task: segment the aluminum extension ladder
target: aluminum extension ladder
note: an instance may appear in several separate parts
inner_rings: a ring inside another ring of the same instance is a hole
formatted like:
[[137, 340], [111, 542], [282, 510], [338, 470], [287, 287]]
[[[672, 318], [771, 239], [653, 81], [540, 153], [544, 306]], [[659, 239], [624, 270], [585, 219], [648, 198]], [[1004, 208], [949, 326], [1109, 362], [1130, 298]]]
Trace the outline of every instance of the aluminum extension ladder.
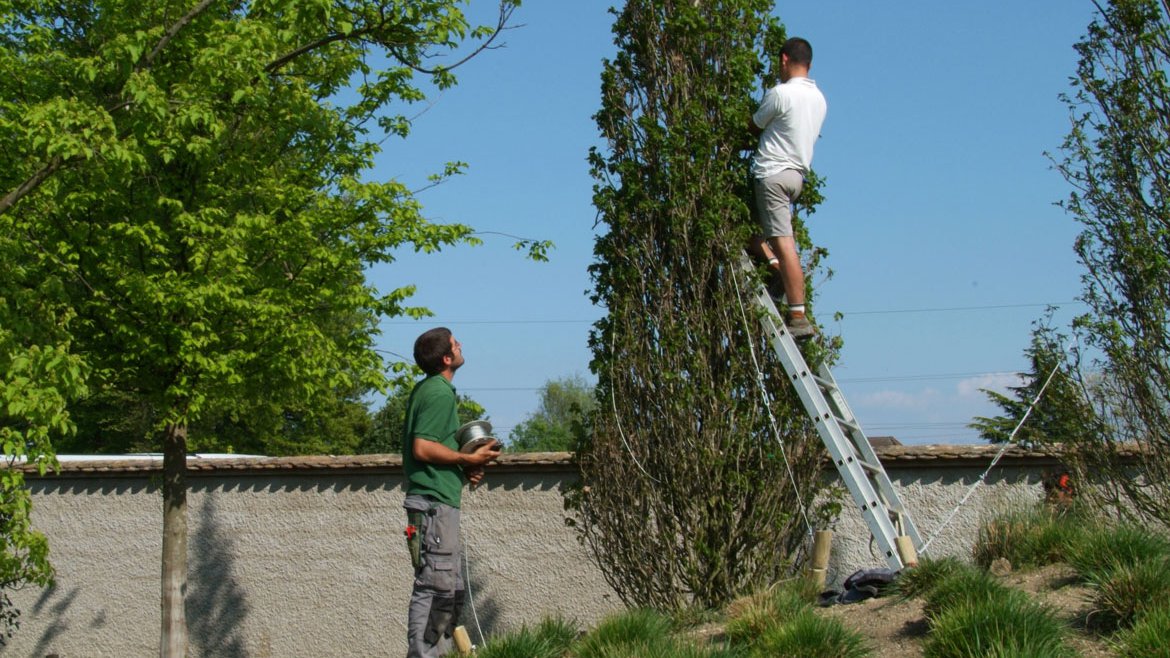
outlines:
[[[922, 549], [923, 542], [908, 512], [893, 487], [891, 482], [860, 425], [852, 413], [829, 368], [822, 364], [815, 374], [811, 371], [798, 348], [796, 341], [783, 323], [779, 310], [764, 285], [757, 287], [757, 303], [764, 311], [762, 322], [770, 342], [784, 369], [797, 391], [808, 416], [812, 420], [838, 471], [890, 568], [897, 572], [905, 567], [898, 543], [908, 539], [915, 551]], [[757, 276], [748, 255], [744, 252], [741, 256], [741, 267], [752, 277]]]

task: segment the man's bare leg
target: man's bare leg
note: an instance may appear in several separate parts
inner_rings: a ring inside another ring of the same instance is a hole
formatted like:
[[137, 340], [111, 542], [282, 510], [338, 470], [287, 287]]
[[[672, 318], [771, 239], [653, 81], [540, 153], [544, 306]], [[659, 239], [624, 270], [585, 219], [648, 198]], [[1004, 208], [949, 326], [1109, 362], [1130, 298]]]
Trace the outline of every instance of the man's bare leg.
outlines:
[[779, 272], [784, 282], [785, 295], [789, 306], [797, 306], [805, 304], [805, 281], [798, 254], [796, 250], [794, 238], [790, 236], [775, 236], [769, 237], [765, 246], [772, 255], [768, 259], [775, 258], [779, 261], [775, 269]]

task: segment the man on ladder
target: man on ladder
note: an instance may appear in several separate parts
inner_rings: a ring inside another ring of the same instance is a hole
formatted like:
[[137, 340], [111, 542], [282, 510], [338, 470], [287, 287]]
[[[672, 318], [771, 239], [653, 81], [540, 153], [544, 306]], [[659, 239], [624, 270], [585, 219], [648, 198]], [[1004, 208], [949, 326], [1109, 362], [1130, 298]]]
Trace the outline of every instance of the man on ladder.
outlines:
[[762, 233], [752, 239], [752, 254], [766, 259], [773, 278], [770, 288], [777, 297], [778, 288], [783, 289], [789, 308], [785, 322], [794, 338], [807, 339], [815, 334], [815, 329], [806, 317], [804, 276], [796, 249], [792, 223], [792, 203], [799, 197], [813, 157], [813, 148], [827, 112], [826, 100], [812, 79], [808, 78], [812, 57], [812, 47], [806, 39], [796, 37], [787, 40], [781, 50], [780, 83], [767, 91], [759, 108], [749, 120], [749, 129], [759, 142], [750, 168], [754, 179], [754, 196]]
[[[815, 336], [815, 329], [806, 316], [804, 278], [796, 248], [792, 223], [792, 204], [800, 194], [812, 160], [814, 146], [827, 112], [826, 100], [808, 74], [813, 54], [809, 42], [797, 37], [786, 41], [781, 50], [781, 83], [767, 91], [760, 106], [748, 122], [751, 133], [759, 139], [751, 167], [757, 212], [763, 235], [753, 238], [750, 252], [767, 260], [773, 280], [758, 290], [757, 302], [765, 311], [762, 324], [770, 342], [814, 426], [890, 568], [896, 572], [917, 562], [916, 549], [924, 545], [912, 520], [826, 364], [822, 363], [815, 369], [808, 367], [796, 341]], [[779, 323], [778, 283], [790, 307], [782, 327]], [[745, 253], [740, 265], [750, 272], [753, 268]]]

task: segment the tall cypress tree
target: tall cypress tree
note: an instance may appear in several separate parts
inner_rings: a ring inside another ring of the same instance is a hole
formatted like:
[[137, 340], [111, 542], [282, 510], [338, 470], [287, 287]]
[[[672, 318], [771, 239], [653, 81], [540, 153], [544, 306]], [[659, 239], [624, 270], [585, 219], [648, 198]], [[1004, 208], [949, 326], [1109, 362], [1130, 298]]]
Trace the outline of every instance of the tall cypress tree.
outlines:
[[[788, 570], [808, 528], [802, 513], [819, 486], [821, 447], [776, 359], [769, 354], [749, 289], [760, 281], [738, 270], [738, 257], [753, 229], [747, 164], [752, 142], [746, 127], [785, 36], [768, 0], [679, 1], [675, 0], [628, 0], [612, 27], [619, 52], [602, 73], [602, 106], [595, 118], [607, 145], [589, 155], [596, 183], [594, 201], [606, 231], [595, 241], [594, 301], [609, 312], [591, 331], [592, 366], [600, 381], [592, 435], [578, 450], [582, 486], [568, 501], [579, 510], [580, 528], [609, 581], [627, 604], [670, 608], [692, 605], [716, 606]], [[833, 348], [811, 343], [806, 348], [813, 363]], [[804, 251], [814, 262], [821, 255], [797, 229]], [[819, 198], [814, 184], [805, 200]]]

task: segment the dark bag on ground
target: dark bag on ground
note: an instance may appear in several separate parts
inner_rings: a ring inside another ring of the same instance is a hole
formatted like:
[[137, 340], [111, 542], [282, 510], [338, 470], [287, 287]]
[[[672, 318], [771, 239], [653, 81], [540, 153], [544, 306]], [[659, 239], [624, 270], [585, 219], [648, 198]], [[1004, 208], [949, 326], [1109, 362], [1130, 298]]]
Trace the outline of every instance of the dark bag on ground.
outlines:
[[882, 596], [886, 590], [896, 579], [897, 575], [893, 570], [886, 568], [866, 569], [857, 571], [846, 579], [843, 585], [843, 591], [827, 590], [820, 595], [819, 605], [825, 607], [837, 604], [858, 602], [871, 598]]

